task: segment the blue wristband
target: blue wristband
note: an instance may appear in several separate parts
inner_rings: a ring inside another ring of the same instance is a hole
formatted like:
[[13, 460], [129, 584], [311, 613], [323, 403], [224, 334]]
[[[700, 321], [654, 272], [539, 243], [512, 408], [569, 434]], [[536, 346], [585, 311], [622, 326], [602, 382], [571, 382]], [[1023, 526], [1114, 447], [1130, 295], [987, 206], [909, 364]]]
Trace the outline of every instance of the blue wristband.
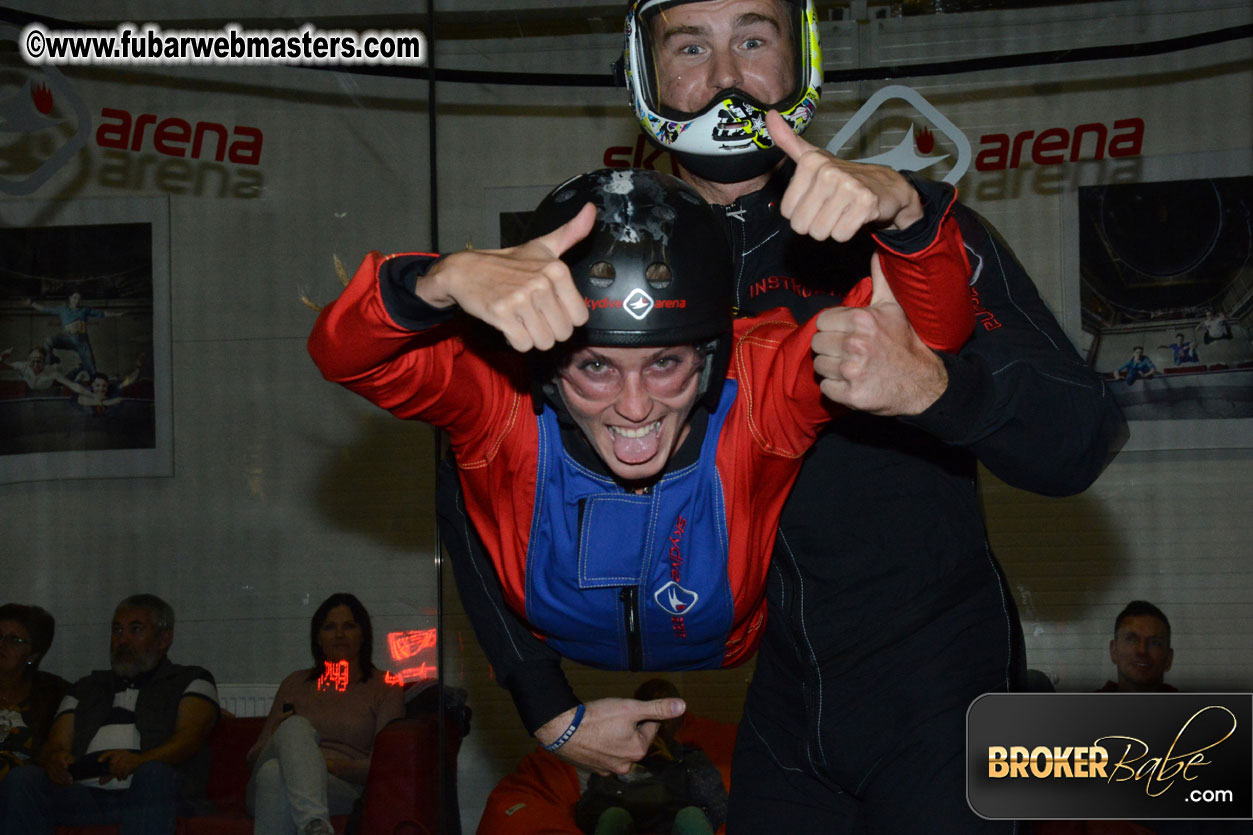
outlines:
[[553, 752], [560, 748], [571, 738], [578, 728], [585, 714], [585, 705], [580, 703], [577, 708], [571, 723], [563, 733], [553, 743], [541, 746], [548, 752]]

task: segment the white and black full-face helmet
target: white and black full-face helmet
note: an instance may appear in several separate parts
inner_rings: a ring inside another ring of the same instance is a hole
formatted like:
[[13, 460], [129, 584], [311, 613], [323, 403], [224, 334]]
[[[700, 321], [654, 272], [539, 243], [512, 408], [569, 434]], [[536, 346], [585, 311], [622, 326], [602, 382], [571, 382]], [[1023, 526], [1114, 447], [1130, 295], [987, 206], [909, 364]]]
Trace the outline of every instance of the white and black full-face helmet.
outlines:
[[720, 91], [698, 112], [682, 112], [661, 103], [654, 36], [656, 19], [670, 8], [701, 0], [631, 0], [626, 20], [626, 44], [623, 59], [624, 79], [630, 93], [631, 105], [647, 136], [657, 147], [674, 152], [683, 167], [699, 177], [716, 182], [738, 182], [767, 172], [782, 156], [768, 135], [764, 120], [769, 109], [776, 109], [799, 136], [806, 129], [818, 106], [823, 75], [821, 51], [812, 0], [780, 0], [787, 11], [788, 35], [793, 46], [793, 86], [778, 102], [762, 102], [735, 87]]
[[[577, 176], [555, 188], [536, 209], [528, 228], [529, 239], [546, 234], [572, 219], [588, 201], [596, 205], [597, 219], [590, 233], [561, 256], [588, 308], [589, 320], [576, 331], [571, 343], [623, 347], [643, 347], [694, 344], [707, 356], [701, 382], [703, 402], [716, 403], [729, 358], [734, 288], [730, 247], [717, 214], [691, 186], [674, 177], [652, 170], [608, 168]], [[537, 370], [543, 393], [550, 402], [557, 401], [550, 367]]]

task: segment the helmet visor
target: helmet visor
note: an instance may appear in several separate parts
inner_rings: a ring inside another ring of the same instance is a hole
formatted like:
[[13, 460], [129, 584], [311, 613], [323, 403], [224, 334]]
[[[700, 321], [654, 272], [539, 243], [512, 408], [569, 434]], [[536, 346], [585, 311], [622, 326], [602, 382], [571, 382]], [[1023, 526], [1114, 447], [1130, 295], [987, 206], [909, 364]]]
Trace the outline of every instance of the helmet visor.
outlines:
[[731, 99], [762, 111], [774, 108], [784, 112], [805, 94], [810, 81], [805, 4], [783, 0], [762, 0], [725, 7], [725, 15], [699, 14], [699, 0], [641, 0], [635, 5], [633, 32], [641, 92], [648, 109], [667, 119], [687, 122]]

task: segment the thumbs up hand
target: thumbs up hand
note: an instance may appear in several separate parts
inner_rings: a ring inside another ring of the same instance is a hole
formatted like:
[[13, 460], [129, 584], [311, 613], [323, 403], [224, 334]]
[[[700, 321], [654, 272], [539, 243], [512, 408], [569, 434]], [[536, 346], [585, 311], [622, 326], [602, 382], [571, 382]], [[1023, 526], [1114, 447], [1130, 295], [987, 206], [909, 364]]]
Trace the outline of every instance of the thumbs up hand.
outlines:
[[877, 228], [904, 229], [923, 216], [921, 200], [917, 192], [901, 174], [885, 166], [847, 162], [797, 136], [777, 111], [771, 110], [766, 117], [767, 128], [774, 142], [797, 166], [780, 205], [782, 215], [790, 220], [795, 232], [819, 240], [832, 239], [842, 242], [851, 239], [863, 226], [872, 225]]
[[921, 341], [892, 294], [880, 265], [879, 257], [876, 253], [871, 260], [872, 297], [868, 307], [832, 307], [821, 312], [816, 319], [817, 331], [812, 341], [815, 371], [821, 379], [820, 387], [826, 398], [850, 408], [879, 415], [917, 415], [943, 395], [948, 383], [947, 371], [941, 359]]
[[595, 223], [596, 209], [590, 202], [570, 221], [545, 235], [515, 247], [499, 250], [469, 250], [442, 257], [415, 286], [416, 295], [437, 308], [457, 304], [467, 313], [500, 330], [516, 351], [548, 350], [558, 342], [570, 339], [574, 328], [585, 323], [588, 317], [586, 304], [574, 284], [568, 268], [559, 256], [587, 236]]

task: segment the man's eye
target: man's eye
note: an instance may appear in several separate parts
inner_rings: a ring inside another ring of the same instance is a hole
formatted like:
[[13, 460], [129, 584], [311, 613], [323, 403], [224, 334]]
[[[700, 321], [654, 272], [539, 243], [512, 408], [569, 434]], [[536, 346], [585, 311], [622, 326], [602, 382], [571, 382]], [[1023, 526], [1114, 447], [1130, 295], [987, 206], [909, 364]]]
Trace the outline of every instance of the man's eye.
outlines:
[[764, 42], [760, 39], [753, 38], [745, 41], [743, 45], [745, 49], [755, 49], [764, 45]]
[[605, 366], [602, 362], [594, 360], [588, 360], [580, 364], [580, 369], [589, 373], [598, 373], [604, 370]]
[[698, 44], [690, 44], [685, 46], [684, 46], [679, 50], [681, 54], [690, 55], [699, 55], [703, 50]]

